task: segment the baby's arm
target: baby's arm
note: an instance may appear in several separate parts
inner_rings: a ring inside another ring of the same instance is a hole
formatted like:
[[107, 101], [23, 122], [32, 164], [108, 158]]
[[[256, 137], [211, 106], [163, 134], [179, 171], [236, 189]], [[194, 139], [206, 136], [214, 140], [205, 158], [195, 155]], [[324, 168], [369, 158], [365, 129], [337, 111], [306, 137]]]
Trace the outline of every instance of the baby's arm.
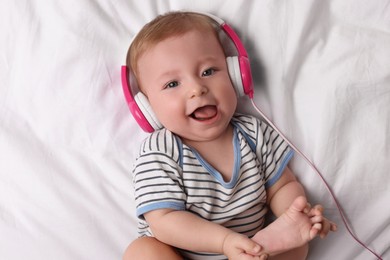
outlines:
[[172, 246], [188, 250], [200, 252], [209, 252], [213, 253], [224, 254], [231, 259], [263, 259], [259, 257], [262, 248], [253, 241], [245, 236], [234, 232], [220, 225], [203, 219], [187, 211], [179, 211], [167, 209], [157, 209], [149, 212], [145, 214], [145, 218], [150, 226], [152, 231], [156, 238], [162, 242]]
[[305, 198], [305, 193], [303, 188], [301, 184], [297, 180], [291, 170], [287, 166], [278, 181], [267, 190], [267, 202], [275, 216], [278, 217], [282, 215], [290, 206], [297, 197], [304, 196]]

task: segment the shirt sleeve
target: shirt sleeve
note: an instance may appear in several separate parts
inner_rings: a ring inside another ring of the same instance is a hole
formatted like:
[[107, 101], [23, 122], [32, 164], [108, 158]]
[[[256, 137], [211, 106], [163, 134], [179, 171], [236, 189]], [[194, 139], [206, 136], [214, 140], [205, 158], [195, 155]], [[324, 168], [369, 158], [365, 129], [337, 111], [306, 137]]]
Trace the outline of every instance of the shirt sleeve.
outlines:
[[281, 176], [285, 168], [293, 155], [293, 151], [284, 139], [270, 126], [265, 122], [255, 117], [248, 115], [236, 114], [232, 122], [243, 132], [252, 150], [256, 151], [256, 155], [260, 163], [260, 172], [264, 176], [266, 188], [272, 186]]
[[[166, 149], [167, 146], [162, 149], [158, 148], [161, 146], [151, 145], [154, 141], [149, 138], [145, 141], [149, 143], [144, 147], [136, 161], [133, 170], [133, 184], [135, 195], [136, 209], [136, 213], [139, 218], [144, 219], [143, 215], [148, 212], [158, 209], [164, 209], [185, 210], [186, 195], [184, 191], [182, 178], [181, 177], [182, 170], [175, 158], [170, 155], [175, 152], [170, 149]], [[166, 140], [159, 140], [159, 142], [166, 142]], [[174, 145], [168, 147], [175, 149]]]
[[272, 186], [281, 176], [288, 163], [293, 156], [294, 152], [283, 138], [270, 126], [264, 122], [256, 119], [257, 125], [257, 139], [256, 152], [259, 159], [260, 159], [262, 172], [264, 173], [265, 177], [265, 184], [266, 188]]

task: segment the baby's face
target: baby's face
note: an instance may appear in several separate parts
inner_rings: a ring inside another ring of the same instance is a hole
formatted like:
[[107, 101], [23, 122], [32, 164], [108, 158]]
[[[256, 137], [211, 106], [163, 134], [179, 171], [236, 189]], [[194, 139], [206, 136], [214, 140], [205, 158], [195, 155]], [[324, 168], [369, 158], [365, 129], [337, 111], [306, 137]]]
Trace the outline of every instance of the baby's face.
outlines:
[[230, 80], [223, 50], [215, 35], [211, 32], [206, 33], [193, 30], [181, 36], [169, 38], [159, 43], [144, 53], [138, 61], [138, 81], [147, 97], [156, 115], [164, 127], [182, 137], [184, 141], [205, 141], [212, 140], [224, 133], [235, 111], [237, 103], [236, 94]]

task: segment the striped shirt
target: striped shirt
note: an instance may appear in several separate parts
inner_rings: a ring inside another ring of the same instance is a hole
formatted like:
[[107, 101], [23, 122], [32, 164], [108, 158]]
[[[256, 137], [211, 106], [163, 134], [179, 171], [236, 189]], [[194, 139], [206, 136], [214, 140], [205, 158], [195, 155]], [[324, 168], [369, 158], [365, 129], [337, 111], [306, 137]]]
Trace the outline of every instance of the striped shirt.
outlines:
[[[133, 169], [133, 183], [135, 191], [136, 211], [139, 221], [139, 236], [153, 236], [148, 224], [144, 221], [143, 214], [156, 209], [164, 209], [185, 210], [235, 231], [251, 237], [263, 227], [265, 215], [267, 211], [266, 202], [266, 188], [274, 184], [280, 177], [289, 160], [291, 159], [293, 152], [288, 145], [269, 125], [252, 116], [237, 114], [230, 121], [234, 127], [233, 143], [234, 151], [234, 164], [232, 177], [229, 181], [225, 181], [220, 173], [216, 170], [194, 149], [182, 143], [179, 137], [165, 129], [154, 132], [143, 143]], [[189, 259], [227, 259], [222, 255], [180, 250], [181, 255]]]

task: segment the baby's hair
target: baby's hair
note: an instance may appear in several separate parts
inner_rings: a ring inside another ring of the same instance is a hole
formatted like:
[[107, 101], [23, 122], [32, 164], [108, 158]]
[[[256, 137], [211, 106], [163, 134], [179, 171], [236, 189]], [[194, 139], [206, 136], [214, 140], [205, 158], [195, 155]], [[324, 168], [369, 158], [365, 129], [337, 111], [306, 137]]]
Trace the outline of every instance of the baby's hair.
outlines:
[[133, 40], [128, 51], [126, 63], [128, 67], [132, 70], [135, 76], [137, 77], [138, 68], [137, 66], [138, 60], [145, 51], [160, 42], [168, 38], [173, 37], [180, 36], [192, 30], [198, 30], [202, 32], [213, 32], [218, 40], [218, 25], [208, 16], [197, 13], [191, 12], [175, 11], [160, 15], [144, 26]]

